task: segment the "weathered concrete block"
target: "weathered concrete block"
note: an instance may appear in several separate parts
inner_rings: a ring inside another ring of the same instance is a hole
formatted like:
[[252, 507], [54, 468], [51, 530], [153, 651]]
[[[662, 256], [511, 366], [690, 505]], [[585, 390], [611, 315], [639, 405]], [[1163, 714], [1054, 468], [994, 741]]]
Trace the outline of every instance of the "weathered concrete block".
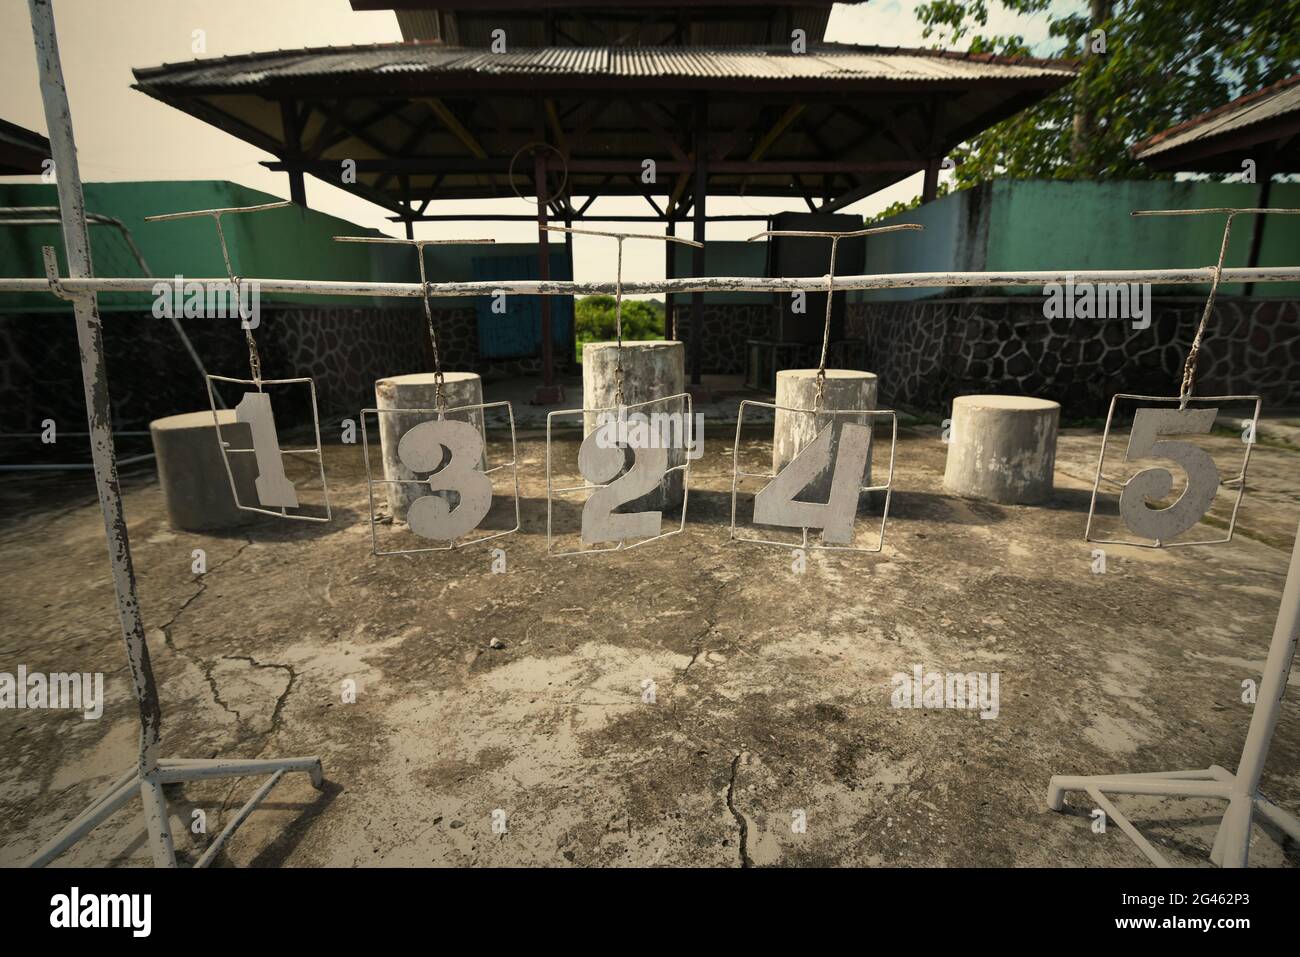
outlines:
[[[231, 490], [219, 443], [222, 439], [233, 448], [245, 449], [253, 447], [249, 424], [237, 422], [235, 410], [217, 410], [215, 425], [212, 410], [170, 416], [152, 421], [150, 431], [160, 485], [163, 491], [169, 522], [176, 529], [186, 531], [208, 531], [240, 526], [258, 520], [257, 513], [239, 509]], [[239, 453], [228, 456], [240, 499], [246, 506], [258, 506], [255, 481], [257, 476], [255, 456]]]
[[[434, 373], [416, 373], [378, 379], [375, 385], [376, 409], [432, 410], [436, 408], [436, 382]], [[409, 429], [433, 417], [427, 412], [409, 413], [383, 413], [378, 416], [384, 479], [392, 481], [428, 478], [428, 473], [417, 474], [405, 466], [398, 457], [398, 445], [401, 438]], [[481, 377], [477, 374], [465, 372], [445, 372], [444, 377], [444, 396], [447, 409], [483, 404]], [[430, 493], [426, 485], [385, 485], [386, 496], [394, 521], [404, 521], [412, 501]], [[453, 417], [470, 422], [485, 437], [483, 410], [476, 410], [466, 414], [458, 414]], [[486, 468], [486, 450], [479, 463], [479, 468]]]
[[[626, 406], [686, 392], [685, 359], [685, 343], [678, 341], [651, 340], [623, 342], [623, 401]], [[598, 426], [596, 410], [615, 407], [616, 401], [617, 342], [586, 343], [583, 348], [583, 395], [585, 436]], [[624, 510], [665, 510], [679, 507], [683, 499], [684, 482], [682, 471], [669, 471], [658, 490], [636, 500]], [[633, 412], [674, 414], [680, 418], [685, 414], [685, 400], [672, 403], [661, 403]], [[669, 447], [668, 468], [685, 464], [687, 449], [680, 447]], [[674, 434], [685, 435], [686, 423], [678, 420]]]
[[1009, 504], [1031, 504], [1043, 502], [1051, 496], [1060, 406], [1057, 402], [1030, 397], [1003, 395], [970, 395], [954, 398], [944, 481], [945, 489], [962, 496]]
[[[838, 448], [839, 430], [845, 422], [854, 421], [848, 417], [823, 418], [778, 409], [774, 416], [773, 472], [778, 473], [805, 447], [815, 439], [820, 429], [832, 423], [831, 461], [833, 466]], [[826, 369], [822, 408], [831, 411], [852, 410], [875, 411], [878, 392], [878, 377], [872, 373], [854, 370]], [[813, 409], [816, 397], [816, 369], [791, 369], [778, 371], [776, 379], [776, 405], [790, 408]], [[800, 496], [801, 500], [825, 502], [829, 496], [833, 470], [829, 467], [822, 471]], [[871, 485], [872, 449], [870, 445], [862, 485]]]

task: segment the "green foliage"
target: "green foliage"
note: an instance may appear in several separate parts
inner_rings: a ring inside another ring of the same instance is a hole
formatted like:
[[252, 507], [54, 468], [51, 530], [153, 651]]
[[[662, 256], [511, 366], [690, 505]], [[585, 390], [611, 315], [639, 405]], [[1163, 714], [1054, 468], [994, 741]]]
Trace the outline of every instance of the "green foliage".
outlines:
[[[889, 205], [873, 216], [864, 216], [864, 224], [869, 224], [881, 221], [902, 213], [918, 208], [921, 204], [921, 196], [917, 195], [908, 201], [897, 201]], [[948, 182], [940, 182], [937, 187], [936, 198], [941, 198], [953, 190]]]
[[[962, 188], [995, 178], [1118, 179], [1166, 178], [1135, 161], [1127, 150], [1133, 144], [1186, 119], [1300, 71], [1300, 0], [1090, 0], [1099, 22], [1088, 9], [1056, 14], [1054, 0], [931, 0], [918, 8], [917, 17], [938, 46], [955, 47], [965, 42], [970, 52], [1015, 55], [1030, 53], [1022, 37], [983, 35], [992, 2], [1018, 14], [1048, 13], [1055, 56], [1080, 60], [1080, 78], [1068, 87], [973, 138], [950, 155], [957, 163], [956, 186]], [[1105, 33], [1105, 53], [1091, 53], [1091, 31], [1099, 28]], [[1082, 135], [1075, 137], [1076, 113], [1081, 119]]]
[[[607, 295], [597, 295], [579, 298], [575, 305], [575, 337], [579, 362], [581, 358], [581, 348], [584, 343], [594, 341], [612, 341], [616, 338], [614, 297]], [[665, 308], [662, 302], [655, 300], [636, 300], [624, 299], [622, 305], [622, 330], [624, 340], [651, 340], [665, 338]]]

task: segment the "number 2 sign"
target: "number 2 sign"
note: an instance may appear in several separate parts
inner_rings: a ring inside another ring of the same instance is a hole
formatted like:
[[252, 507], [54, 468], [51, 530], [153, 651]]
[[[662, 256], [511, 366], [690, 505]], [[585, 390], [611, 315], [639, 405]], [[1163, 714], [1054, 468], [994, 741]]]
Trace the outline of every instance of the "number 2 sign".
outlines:
[[[1245, 476], [1261, 405], [1259, 396], [1220, 396], [1189, 398], [1185, 406], [1178, 397], [1159, 397], [1118, 394], [1112, 399], [1102, 443], [1084, 540], [1105, 544], [1121, 544], [1160, 547], [1226, 543], [1231, 540], [1245, 485]], [[1223, 482], [1215, 460], [1189, 437], [1206, 435], [1211, 432], [1222, 405], [1231, 403], [1254, 402], [1254, 412], [1239, 474]], [[1121, 483], [1104, 475], [1106, 448], [1117, 403], [1120, 399], [1173, 404], [1172, 408], [1143, 406], [1135, 410], [1124, 461], [1142, 468]], [[1149, 542], [1091, 537], [1099, 488], [1102, 482], [1120, 489], [1118, 508], [1120, 518], [1129, 530]], [[1223, 538], [1188, 541], [1173, 541], [1199, 524], [1215, 501], [1221, 486], [1237, 488], [1227, 533]], [[1182, 491], [1174, 502], [1160, 505], [1174, 490], [1176, 476], [1160, 462], [1175, 464], [1182, 473]]]
[[[547, 414], [547, 520], [548, 556], [574, 556], [630, 549], [680, 533], [685, 527], [689, 486], [690, 456], [687, 451], [695, 446], [692, 399], [687, 392], [612, 408], [561, 410]], [[557, 488], [554, 481], [552, 428], [555, 417], [580, 415], [591, 421], [609, 420], [586, 434], [578, 451], [577, 465], [582, 484]], [[589, 492], [581, 508], [580, 547], [571, 549], [555, 545], [554, 504], [557, 494]], [[628, 418], [652, 409], [675, 408], [683, 411], [652, 413], [682, 424], [677, 430], [640, 432], [626, 429]], [[681, 516], [677, 527], [663, 532], [664, 509], [675, 505], [674, 472], [681, 472]], [[597, 547], [610, 542], [618, 543], [611, 547]]]

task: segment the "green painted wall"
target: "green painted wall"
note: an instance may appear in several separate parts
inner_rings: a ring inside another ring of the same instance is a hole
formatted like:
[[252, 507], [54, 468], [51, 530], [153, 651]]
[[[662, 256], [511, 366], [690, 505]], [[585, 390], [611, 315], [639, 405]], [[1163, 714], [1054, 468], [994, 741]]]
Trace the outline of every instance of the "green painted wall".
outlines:
[[[344, 220], [298, 206], [252, 214], [223, 217], [222, 223], [235, 270], [242, 276], [330, 279], [400, 279], [414, 275], [414, 253], [397, 248], [333, 242], [333, 235], [380, 235]], [[186, 210], [256, 205], [278, 200], [270, 194], [222, 181], [86, 183], [86, 211], [116, 217], [127, 226], [155, 276], [166, 279], [178, 274], [198, 278], [225, 276], [225, 270], [211, 218], [152, 223], [143, 221], [146, 215]], [[7, 276], [43, 276], [40, 246], [53, 245], [59, 252], [61, 268], [67, 269], [59, 227], [0, 226], [0, 274]], [[91, 226], [92, 252], [96, 274], [110, 276], [142, 275], [119, 231], [107, 226]], [[41, 184], [0, 184], [0, 206], [56, 206], [56, 186]], [[0, 310], [45, 311], [65, 308], [49, 296], [0, 296]], [[152, 307], [152, 295], [104, 294], [99, 298], [103, 310], [137, 310]], [[296, 296], [265, 296], [263, 303], [316, 302], [319, 298]], [[349, 300], [333, 299], [334, 304], [377, 305], [381, 301], [363, 298]]]
[[[767, 241], [711, 241], [707, 243], [704, 272], [706, 277], [763, 277], [766, 273]], [[768, 303], [772, 301], [772, 294], [759, 292], [741, 292], [737, 293], [710, 293], [705, 295], [705, 303]], [[693, 276], [693, 247], [682, 244], [674, 244], [674, 264], [677, 278]], [[680, 303], [689, 304], [690, 294], [682, 294], [677, 298]], [[761, 224], [754, 224], [754, 232], [761, 232]]]
[[[1134, 218], [1131, 210], [1254, 206], [1258, 199], [1256, 186], [1205, 181], [1120, 181], [1112, 182], [1018, 181], [1002, 180], [953, 194], [884, 222], [920, 222], [928, 228], [919, 244], [905, 234], [868, 239], [868, 272], [899, 272], [939, 270], [1172, 268], [1210, 265], [1217, 259], [1223, 228], [1223, 216]], [[1274, 216], [1266, 221], [1260, 265], [1300, 265], [1300, 216]], [[1246, 264], [1254, 217], [1241, 217], [1236, 219], [1226, 261], [1229, 266]], [[1271, 207], [1300, 208], [1300, 183], [1273, 183]], [[866, 300], [894, 300], [952, 295], [956, 290], [896, 290], [865, 294]], [[1300, 283], [1259, 286], [1255, 293], [1272, 298], [1300, 298]], [[983, 290], [979, 295], [1041, 295], [1037, 287]], [[1156, 290], [1168, 294], [1193, 295], [1206, 293], [1207, 286], [1179, 286]], [[1241, 294], [1241, 285], [1224, 285], [1223, 294]]]

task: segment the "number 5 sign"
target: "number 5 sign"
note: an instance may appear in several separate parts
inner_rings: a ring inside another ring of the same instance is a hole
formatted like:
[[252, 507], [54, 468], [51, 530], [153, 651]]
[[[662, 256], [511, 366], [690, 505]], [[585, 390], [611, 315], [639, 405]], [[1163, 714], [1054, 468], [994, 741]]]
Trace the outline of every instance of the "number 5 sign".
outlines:
[[[1118, 394], [1112, 399], [1099, 458], [1084, 540], [1100, 543], [1160, 547], [1226, 543], [1232, 539], [1236, 516], [1244, 493], [1246, 473], [1261, 405], [1259, 396], [1221, 396], [1190, 398], [1187, 404], [1198, 403], [1198, 408], [1182, 406], [1179, 397], [1159, 397]], [[1239, 474], [1223, 482], [1212, 456], [1188, 437], [1208, 435], [1212, 430], [1221, 405], [1232, 402], [1254, 402], [1254, 412]], [[1141, 407], [1135, 411], [1124, 461], [1141, 469], [1121, 483], [1104, 475], [1106, 448], [1118, 400], [1122, 399], [1173, 404], [1173, 408]], [[1148, 541], [1094, 538], [1091, 531], [1101, 482], [1120, 489], [1118, 508], [1121, 520], [1130, 531]], [[1199, 524], [1213, 504], [1221, 486], [1237, 488], [1226, 536], [1221, 538], [1184, 541], [1173, 541]], [[1162, 506], [1157, 505], [1170, 495], [1175, 485], [1175, 474], [1159, 462], [1174, 463], [1182, 473], [1182, 491], [1173, 503]]]

